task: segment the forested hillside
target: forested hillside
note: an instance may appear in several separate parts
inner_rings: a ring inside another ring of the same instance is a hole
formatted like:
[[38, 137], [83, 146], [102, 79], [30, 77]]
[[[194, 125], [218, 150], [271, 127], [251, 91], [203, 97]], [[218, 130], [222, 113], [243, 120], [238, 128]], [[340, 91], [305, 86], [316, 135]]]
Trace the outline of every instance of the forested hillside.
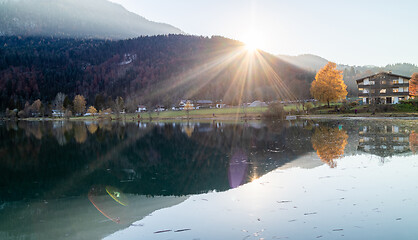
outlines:
[[220, 37], [203, 37], [179, 35], [141, 37], [133, 39], [116, 41], [107, 40], [65, 39], [34, 37], [0, 37], [0, 95], [2, 108], [15, 108], [22, 109], [26, 101], [33, 101], [39, 98], [44, 103], [51, 102], [59, 91], [67, 94], [71, 99], [77, 94], [83, 94], [91, 105], [97, 100], [115, 99], [116, 96], [122, 96], [127, 104], [163, 104], [167, 106], [183, 98], [219, 100], [232, 104], [258, 99], [262, 100], [285, 99], [300, 99], [309, 97], [309, 86], [314, 77], [313, 74], [287, 63], [265, 52], [249, 52], [241, 42]]

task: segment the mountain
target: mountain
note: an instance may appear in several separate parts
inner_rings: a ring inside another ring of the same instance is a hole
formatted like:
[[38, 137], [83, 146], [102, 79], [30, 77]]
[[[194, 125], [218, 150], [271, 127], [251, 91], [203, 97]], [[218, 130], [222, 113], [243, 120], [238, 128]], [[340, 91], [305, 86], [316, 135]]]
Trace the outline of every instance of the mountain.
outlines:
[[309, 71], [317, 71], [328, 63], [328, 60], [316, 55], [310, 54], [304, 54], [302, 55], [294, 56], [282, 55], [278, 55], [278, 57], [286, 61], [287, 62], [299, 67], [305, 69]]
[[122, 39], [131, 38], [146, 35], [171, 34], [178, 34], [183, 32], [179, 29], [167, 24], [153, 22], [133, 13], [128, 11], [120, 5], [104, 0], [14, 0], [0, 0], [0, 35], [34, 36], [74, 37], [81, 38]]
[[[344, 77], [344, 82], [346, 83], [349, 96], [357, 96], [357, 86], [355, 80], [362, 77], [384, 71], [391, 71], [396, 74], [407, 76], [411, 76], [414, 72], [418, 72], [418, 66], [413, 64], [407, 63], [398, 63], [396, 64], [389, 64], [383, 67], [373, 66], [375, 65], [357, 66], [353, 66], [342, 64], [337, 64], [337, 69], [342, 70]], [[278, 57], [287, 62], [308, 71], [316, 72], [328, 63], [328, 60], [316, 55], [308, 54], [301, 55], [295, 56], [282, 55], [278, 55]]]
[[71, 99], [77, 94], [85, 95], [89, 104], [99, 101], [105, 105], [118, 96], [123, 96], [126, 104], [134, 107], [138, 104], [147, 104], [152, 105], [161, 104], [169, 106], [181, 99], [209, 99], [215, 101], [222, 100], [226, 103], [235, 104], [257, 100], [268, 101], [278, 99], [302, 99], [309, 98], [309, 86], [313, 79], [315, 74], [294, 66], [266, 52], [249, 52], [241, 42], [221, 37], [202, 37], [183, 35], [161, 35], [157, 36], [146, 36], [127, 40], [65, 39], [46, 37], [0, 37], [0, 100], [3, 110], [5, 107], [22, 109], [26, 101], [33, 101], [39, 98], [45, 103], [52, 101], [58, 92], [66, 93]]

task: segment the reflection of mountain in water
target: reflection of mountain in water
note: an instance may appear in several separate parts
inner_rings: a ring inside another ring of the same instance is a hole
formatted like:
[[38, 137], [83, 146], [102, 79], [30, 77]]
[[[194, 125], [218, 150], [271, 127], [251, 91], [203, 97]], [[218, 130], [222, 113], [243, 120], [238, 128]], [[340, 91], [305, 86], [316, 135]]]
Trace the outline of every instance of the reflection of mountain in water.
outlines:
[[308, 156], [314, 150], [323, 161], [335, 167], [336, 159], [344, 155], [356, 155], [358, 150], [384, 157], [399, 154], [409, 154], [417, 149], [416, 133], [409, 127], [392, 123], [377, 123], [373, 121], [304, 121], [300, 122], [224, 124], [218, 122], [208, 123], [179, 123], [159, 124], [143, 123], [69, 122], [7, 122], [0, 127], [0, 199], [4, 201], [31, 198], [42, 198], [47, 199], [85, 195], [91, 186], [97, 184], [114, 186], [127, 193], [150, 195], [181, 195], [207, 192], [212, 190], [223, 191], [246, 183], [272, 170], [285, 165], [303, 156]]
[[300, 155], [313, 150], [310, 146], [310, 131], [300, 126], [286, 127], [282, 124], [254, 124], [258, 127], [245, 124], [238, 125], [213, 123], [201, 124], [190, 124], [186, 126], [189, 130], [185, 133], [184, 124], [166, 124], [151, 126], [115, 123], [111, 125], [100, 122], [71, 122], [67, 123], [49, 122], [19, 122], [18, 126], [12, 123], [6, 128], [0, 128], [1, 137], [9, 140], [0, 143], [2, 158], [0, 173], [2, 183], [0, 194], [1, 199], [6, 200], [29, 198], [49, 198], [84, 195], [92, 184], [112, 185], [128, 193], [152, 195], [180, 195], [206, 192], [212, 190], [223, 191], [247, 182], [295, 159]]
[[96, 210], [87, 198], [87, 194], [84, 196], [55, 200], [27, 202], [25, 201], [8, 203], [5, 209], [1, 210], [0, 227], [0, 239], [101, 239], [116, 231], [126, 228], [135, 222], [157, 210], [177, 205], [187, 199], [187, 197], [175, 197], [171, 196], [159, 197], [148, 197], [139, 195], [128, 195], [130, 205], [125, 207], [118, 204], [107, 195], [97, 196], [96, 203], [103, 207], [100, 210], [106, 213], [112, 214], [120, 220], [119, 225], [109, 220]]

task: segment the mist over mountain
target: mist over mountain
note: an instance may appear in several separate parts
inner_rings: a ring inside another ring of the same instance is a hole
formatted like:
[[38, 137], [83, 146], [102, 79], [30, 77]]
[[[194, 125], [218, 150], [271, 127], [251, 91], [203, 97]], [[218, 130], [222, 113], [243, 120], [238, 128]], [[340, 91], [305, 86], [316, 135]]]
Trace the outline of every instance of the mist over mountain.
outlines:
[[118, 96], [122, 96], [127, 104], [134, 106], [138, 104], [163, 104], [167, 107], [181, 99], [206, 99], [217, 101], [222, 99], [225, 103], [234, 104], [256, 100], [297, 99], [310, 98], [309, 87], [315, 74], [294, 66], [266, 52], [249, 52], [241, 42], [221, 37], [202, 37], [182, 35], [158, 35], [118, 41], [90, 39], [66, 39], [39, 37], [0, 37], [0, 107], [22, 108], [26, 101], [33, 101], [39, 98], [45, 103], [52, 101], [58, 92], [66, 93], [71, 99], [77, 94], [85, 95], [89, 104], [93, 104], [98, 99], [114, 99]]
[[124, 39], [147, 35], [170, 34], [177, 34], [183, 32], [179, 29], [167, 24], [154, 22], [148, 20], [143, 17], [128, 11], [120, 5], [104, 0], [0, 0], [0, 36], [4, 35], [9, 36], [13, 35], [22, 36], [45, 36], [66, 37], [89, 38], [112, 39]]
[[301, 55], [294, 56], [284, 55], [276, 55], [280, 58], [286, 61], [287, 62], [299, 67], [305, 69], [309, 71], [317, 71], [328, 63], [328, 60], [319, 56], [311, 54], [303, 54]]
[[[375, 65], [358, 66], [354, 66], [342, 64], [337, 64], [337, 69], [342, 70], [344, 78], [343, 79], [347, 86], [348, 96], [357, 96], [357, 90], [356, 79], [369, 75], [384, 71], [391, 71], [396, 74], [407, 76], [411, 76], [414, 72], [418, 72], [418, 66], [410, 63], [405, 63], [389, 64], [383, 67], [373, 66]], [[311, 54], [304, 54], [302, 55], [294, 56], [282, 55], [278, 55], [279, 58], [289, 63], [306, 70], [312, 72], [316, 72], [328, 63], [328, 60], [319, 56]]]

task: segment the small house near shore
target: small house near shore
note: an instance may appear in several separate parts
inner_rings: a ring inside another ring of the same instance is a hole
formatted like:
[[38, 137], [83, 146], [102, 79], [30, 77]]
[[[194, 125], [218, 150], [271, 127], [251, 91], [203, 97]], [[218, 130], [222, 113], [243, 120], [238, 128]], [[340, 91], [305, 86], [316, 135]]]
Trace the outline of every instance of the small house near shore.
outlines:
[[148, 111], [147, 110], [146, 106], [142, 105], [138, 105], [136, 112], [139, 113], [144, 112]]
[[55, 117], [64, 117], [64, 111], [56, 109], [53, 109], [52, 112], [52, 116]]

